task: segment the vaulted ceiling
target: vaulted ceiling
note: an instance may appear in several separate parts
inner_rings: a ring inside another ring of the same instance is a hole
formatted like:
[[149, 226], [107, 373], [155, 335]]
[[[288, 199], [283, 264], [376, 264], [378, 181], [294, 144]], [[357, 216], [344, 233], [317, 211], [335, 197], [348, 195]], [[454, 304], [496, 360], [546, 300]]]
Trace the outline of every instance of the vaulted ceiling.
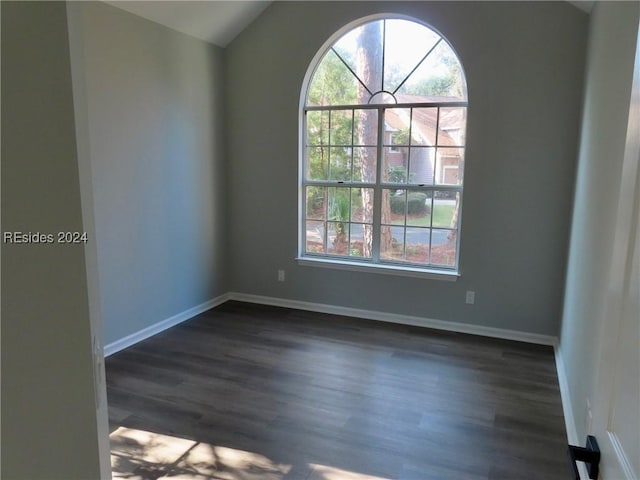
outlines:
[[[173, 29], [201, 39], [218, 46], [225, 47], [243, 30], [261, 14], [272, 2], [268, 0], [245, 1], [241, 0], [216, 0], [194, 1], [188, 0], [150, 1], [124, 1], [105, 1], [109, 4]], [[595, 1], [591, 0], [577, 0], [568, 2], [589, 14]]]
[[569, 4], [570, 3], [580, 9], [588, 13], [590, 13], [596, 0], [579, 0], [573, 1], [569, 0]]
[[109, 4], [173, 29], [201, 39], [218, 46], [225, 47], [265, 9], [270, 5], [271, 1], [264, 0], [252, 1], [243, 1], [239, 0], [227, 1], [212, 0], [206, 1], [105, 1]]

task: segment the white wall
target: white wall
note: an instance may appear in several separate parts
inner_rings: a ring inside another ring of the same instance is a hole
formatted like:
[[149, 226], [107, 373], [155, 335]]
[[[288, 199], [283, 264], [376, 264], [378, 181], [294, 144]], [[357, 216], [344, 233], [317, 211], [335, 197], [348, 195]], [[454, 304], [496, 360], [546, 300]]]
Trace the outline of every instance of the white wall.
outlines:
[[636, 37], [640, 12], [640, 5], [636, 2], [597, 2], [591, 15], [583, 117], [570, 246], [560, 346], [560, 354], [566, 373], [569, 401], [573, 415], [567, 422], [575, 425], [578, 440], [582, 442], [586, 434], [585, 421], [587, 399], [593, 396], [598, 350], [597, 340], [604, 321], [605, 296], [610, 263], [615, 221], [629, 111]]
[[[8, 480], [83, 480], [100, 478], [99, 432], [108, 429], [106, 415], [98, 419], [94, 394], [91, 330], [84, 246], [80, 245], [2, 243], [2, 321], [1, 340], [2, 362], [1, 458], [2, 478]], [[65, 4], [61, 2], [3, 2], [1, 6], [2, 118], [1, 130], [2, 232], [83, 232], [83, 224], [76, 143]]]
[[78, 46], [79, 58], [75, 58], [83, 67], [86, 96], [88, 157], [91, 165], [99, 284], [106, 345], [214, 299], [227, 291], [226, 240], [226, 194], [223, 144], [222, 49], [99, 2], [79, 2]]
[[[565, 2], [275, 2], [228, 46], [226, 54], [227, 124], [230, 183], [229, 201], [230, 223], [231, 288], [236, 292], [406, 315], [554, 336], [559, 333], [564, 274], [577, 151], [588, 15]], [[347, 23], [371, 14], [386, 12], [405, 14], [424, 21], [443, 33], [459, 54], [467, 76], [469, 103], [464, 202], [460, 263], [462, 277], [455, 283], [301, 266], [296, 264], [297, 234], [298, 107], [303, 79], [311, 60], [326, 40]], [[465, 304], [465, 290], [476, 290], [476, 303], [472, 306]], [[287, 270], [287, 282], [277, 282], [277, 269]]]

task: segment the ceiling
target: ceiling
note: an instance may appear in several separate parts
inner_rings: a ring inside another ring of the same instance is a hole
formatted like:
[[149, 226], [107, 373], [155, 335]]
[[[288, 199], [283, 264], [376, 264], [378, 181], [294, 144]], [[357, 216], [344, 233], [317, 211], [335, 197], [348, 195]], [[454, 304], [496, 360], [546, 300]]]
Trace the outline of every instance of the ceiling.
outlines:
[[[173, 29], [225, 48], [233, 39], [265, 10], [272, 2], [268, 0], [247, 1], [237, 0], [204, 0], [200, 1], [182, 0], [145, 0], [141, 1], [121, 0], [104, 2]], [[577, 0], [568, 2], [589, 14], [595, 2], [595, 0]]]
[[569, 4], [570, 3], [580, 9], [588, 13], [590, 13], [595, 3], [595, 0], [583, 0], [573, 1], [569, 0]]
[[270, 5], [271, 1], [264, 0], [252, 1], [233, 0], [229, 1], [212, 0], [202, 1], [179, 0], [169, 1], [130, 1], [106, 1], [108, 4], [176, 30], [203, 40], [218, 46], [225, 47], [265, 9]]

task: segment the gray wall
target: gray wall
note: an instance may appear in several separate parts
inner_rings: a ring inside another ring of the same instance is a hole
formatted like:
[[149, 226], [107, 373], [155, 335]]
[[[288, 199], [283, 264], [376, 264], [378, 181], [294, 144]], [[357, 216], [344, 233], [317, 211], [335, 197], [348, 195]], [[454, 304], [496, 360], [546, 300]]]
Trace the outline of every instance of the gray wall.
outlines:
[[597, 342], [604, 318], [605, 299], [616, 215], [628, 119], [640, 6], [637, 2], [599, 2], [591, 14], [589, 49], [587, 64], [584, 110], [577, 176], [564, 309], [560, 345], [560, 353], [565, 367], [574, 418], [567, 421], [576, 423], [578, 439], [583, 439], [586, 434], [585, 425], [586, 401], [593, 393], [599, 348]]
[[[565, 2], [464, 3], [408, 2], [282, 2], [273, 4], [226, 49], [227, 135], [230, 192], [229, 196], [230, 228], [231, 290], [239, 292], [425, 317], [549, 335], [558, 335], [577, 150], [588, 15]], [[404, 13], [431, 24], [448, 38], [461, 57], [466, 73], [470, 98], [460, 265], [462, 277], [455, 283], [298, 266], [295, 261], [297, 242], [298, 107], [303, 78], [313, 56], [331, 35], [350, 21], [378, 12]], [[475, 306], [464, 303], [466, 289], [477, 291]], [[276, 269], [287, 270], [287, 282], [277, 283]]]
[[[1, 333], [2, 377], [2, 479], [70, 479], [85, 480], [100, 478], [98, 428], [94, 396], [89, 305], [83, 245], [37, 244], [14, 245], [2, 243], [2, 328]], [[2, 226], [4, 232], [14, 231], [52, 233], [60, 231], [83, 231], [70, 70], [65, 3], [3, 2], [1, 6], [2, 56], [1, 127]]]
[[101, 3], [82, 3], [81, 22], [83, 57], [87, 104], [89, 156], [92, 169], [99, 279], [105, 345], [208, 301], [227, 291], [226, 242], [225, 168], [223, 154], [222, 49]]

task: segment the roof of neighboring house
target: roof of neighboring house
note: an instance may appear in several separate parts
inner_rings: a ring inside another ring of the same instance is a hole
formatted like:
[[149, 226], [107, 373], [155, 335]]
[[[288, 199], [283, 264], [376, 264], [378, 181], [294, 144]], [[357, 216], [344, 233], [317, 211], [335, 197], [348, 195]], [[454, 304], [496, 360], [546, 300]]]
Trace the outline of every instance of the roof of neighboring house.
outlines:
[[[386, 110], [385, 119], [387, 126], [396, 131], [406, 131], [411, 123], [412, 143], [416, 141], [420, 144], [434, 146], [436, 142], [436, 128], [438, 129], [437, 142], [439, 146], [460, 146], [464, 144], [464, 132], [462, 141], [458, 140], [457, 131], [465, 126], [466, 108], [462, 107], [442, 107], [438, 125], [437, 107], [426, 107], [424, 108], [414, 108], [412, 117], [410, 118], [410, 108], [391, 108]], [[432, 97], [412, 95], [397, 94], [396, 98], [399, 104], [408, 103], [413, 104], [442, 102], [442, 97]]]

